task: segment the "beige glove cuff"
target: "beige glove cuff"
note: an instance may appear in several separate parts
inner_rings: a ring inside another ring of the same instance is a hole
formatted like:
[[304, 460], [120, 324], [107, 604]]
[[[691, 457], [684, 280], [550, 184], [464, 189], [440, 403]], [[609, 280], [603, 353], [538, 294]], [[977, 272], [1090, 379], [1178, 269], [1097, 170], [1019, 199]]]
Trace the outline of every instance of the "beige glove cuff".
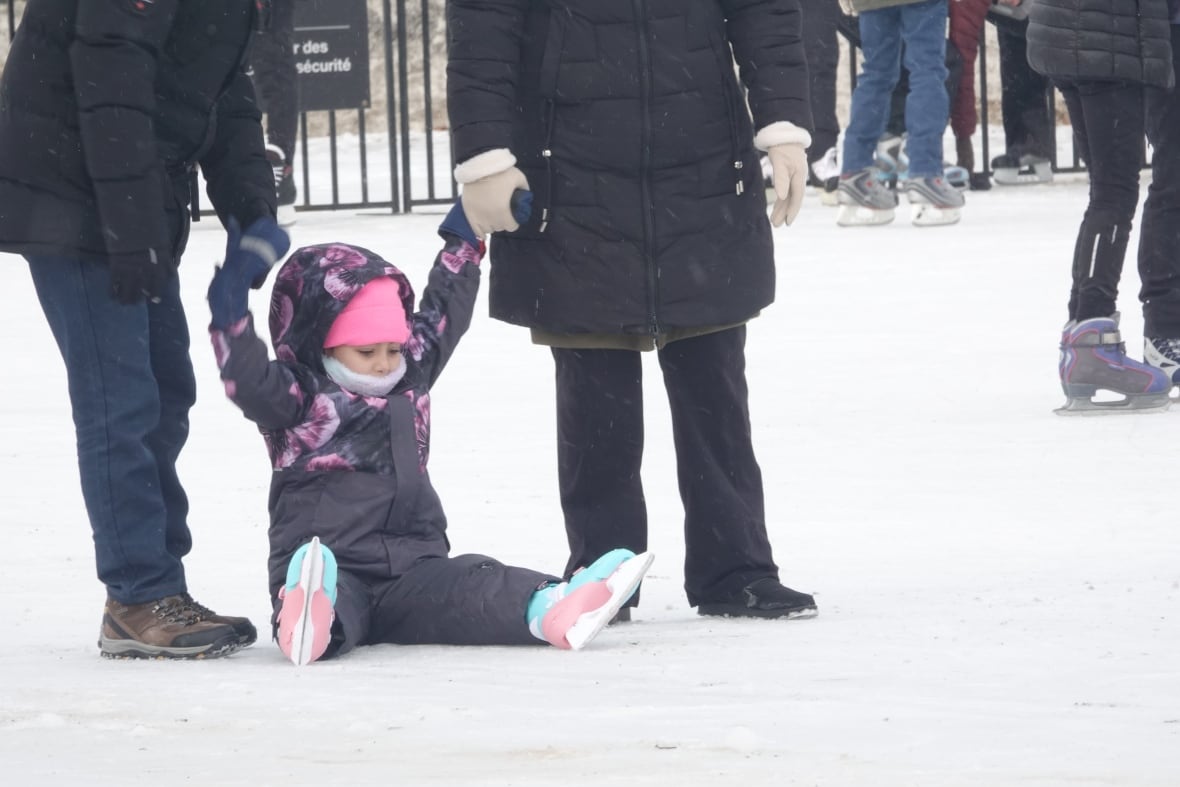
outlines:
[[811, 135], [807, 130], [787, 121], [777, 121], [766, 126], [757, 132], [754, 139], [754, 145], [763, 152], [776, 145], [783, 144], [800, 144], [806, 149], [811, 143]]
[[467, 184], [507, 170], [515, 166], [517, 159], [507, 148], [489, 150], [472, 157], [455, 167], [454, 174], [455, 181], [460, 184]]

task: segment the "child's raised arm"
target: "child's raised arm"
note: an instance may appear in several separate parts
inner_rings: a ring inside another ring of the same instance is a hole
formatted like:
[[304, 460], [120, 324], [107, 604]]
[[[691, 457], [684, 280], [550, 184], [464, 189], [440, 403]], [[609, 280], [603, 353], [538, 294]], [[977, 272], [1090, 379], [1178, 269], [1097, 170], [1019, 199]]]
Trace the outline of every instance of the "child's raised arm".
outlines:
[[216, 270], [208, 292], [211, 315], [210, 331], [215, 355], [227, 395], [243, 412], [247, 418], [266, 429], [282, 429], [297, 423], [302, 416], [305, 399], [290, 368], [284, 364], [271, 361], [265, 343], [255, 334], [251, 315], [248, 310], [248, 290], [262, 285], [272, 264], [288, 252], [288, 234], [271, 218], [257, 220], [243, 233], [231, 218], [225, 263]]
[[[479, 264], [485, 252], [483, 240], [473, 231], [460, 201], [456, 202], [440, 225], [439, 234], [446, 243], [436, 258], [412, 322], [413, 337], [410, 344], [410, 350], [423, 375], [433, 384], [453, 352], [459, 340], [470, 326], [479, 282]], [[516, 190], [511, 201], [513, 213], [519, 223], [526, 223], [531, 211], [532, 192]]]

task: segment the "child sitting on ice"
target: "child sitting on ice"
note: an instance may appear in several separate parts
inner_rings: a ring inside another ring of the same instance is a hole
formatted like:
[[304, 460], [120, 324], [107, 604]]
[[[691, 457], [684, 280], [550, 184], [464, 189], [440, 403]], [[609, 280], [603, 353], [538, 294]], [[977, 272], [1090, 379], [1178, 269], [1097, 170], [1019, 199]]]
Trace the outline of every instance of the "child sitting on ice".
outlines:
[[270, 306], [270, 331], [277, 360], [271, 360], [247, 310], [247, 291], [266, 271], [265, 256], [233, 243], [209, 290], [212, 341], [227, 395], [263, 433], [274, 469], [269, 498], [269, 577], [279, 647], [296, 665], [342, 654], [359, 645], [382, 643], [414, 644], [503, 645], [545, 641], [559, 648], [581, 648], [595, 636], [635, 590], [653, 557], [620, 549], [609, 552], [567, 581], [540, 572], [506, 565], [483, 555], [448, 556], [445, 515], [427, 472], [430, 419], [429, 392], [471, 321], [484, 249], [457, 203], [439, 228], [446, 245], [436, 258], [417, 312], [410, 282], [396, 267], [370, 251], [343, 243], [298, 248], [277, 273]]

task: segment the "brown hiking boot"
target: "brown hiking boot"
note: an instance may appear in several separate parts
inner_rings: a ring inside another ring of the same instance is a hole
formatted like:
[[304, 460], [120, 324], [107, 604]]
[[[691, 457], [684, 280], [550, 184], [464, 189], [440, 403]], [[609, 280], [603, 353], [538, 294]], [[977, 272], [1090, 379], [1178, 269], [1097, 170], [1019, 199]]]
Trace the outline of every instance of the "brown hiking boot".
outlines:
[[149, 658], [200, 659], [224, 656], [239, 649], [239, 635], [231, 625], [204, 619], [185, 594], [163, 598], [142, 604], [124, 605], [108, 597], [105, 607], [99, 642], [101, 655], [110, 658]]
[[237, 635], [239, 648], [244, 648], [254, 644], [257, 638], [257, 632], [255, 626], [246, 617], [220, 615], [196, 601], [188, 592], [181, 595], [188, 603], [192, 609], [201, 615], [202, 619], [231, 626]]

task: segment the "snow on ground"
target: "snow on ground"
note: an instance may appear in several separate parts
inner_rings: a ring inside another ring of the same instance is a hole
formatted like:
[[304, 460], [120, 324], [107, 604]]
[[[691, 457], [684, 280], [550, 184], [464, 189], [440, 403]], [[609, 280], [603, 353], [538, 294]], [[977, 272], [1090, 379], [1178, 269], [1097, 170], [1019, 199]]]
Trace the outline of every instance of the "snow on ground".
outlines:
[[[903, 219], [880, 229], [837, 229], [832, 211], [810, 196], [795, 226], [778, 231], [779, 300], [750, 326], [748, 356], [756, 446], [766, 482], [769, 526], [786, 582], [816, 594], [821, 615], [798, 623], [698, 618], [683, 599], [681, 521], [666, 405], [653, 357], [647, 359], [648, 446], [645, 467], [655, 562], [635, 623], [608, 629], [582, 653], [537, 648], [370, 647], [333, 662], [296, 669], [266, 640], [232, 658], [206, 663], [108, 662], [95, 647], [102, 603], [77, 482], [64, 374], [20, 260], [7, 257], [6, 370], [0, 377], [0, 496], [6, 552], [0, 582], [7, 633], [0, 654], [0, 757], [4, 784], [433, 785], [667, 784], [973, 787], [1180, 785], [1180, 548], [1174, 504], [1180, 413], [1061, 419], [1056, 364], [1073, 240], [1085, 201], [1085, 181], [1074, 175], [1049, 185], [971, 193], [959, 227], [917, 230]], [[566, 555], [556, 490], [551, 360], [519, 330], [489, 320], [482, 301], [476, 321], [435, 391], [432, 474], [448, 512], [454, 551], [489, 553], [508, 562], [559, 572]], [[261, 439], [222, 395], [206, 333], [205, 289], [225, 236], [208, 220], [195, 228], [182, 270], [201, 394], [181, 469], [191, 497], [195, 548], [187, 563], [194, 594], [218, 610], [266, 621], [266, 459]], [[341, 240], [373, 248], [405, 268], [420, 287], [435, 249], [438, 215], [311, 213], [294, 228], [296, 244]], [[1120, 302], [1128, 345], [1138, 353], [1142, 326], [1132, 253]]]

